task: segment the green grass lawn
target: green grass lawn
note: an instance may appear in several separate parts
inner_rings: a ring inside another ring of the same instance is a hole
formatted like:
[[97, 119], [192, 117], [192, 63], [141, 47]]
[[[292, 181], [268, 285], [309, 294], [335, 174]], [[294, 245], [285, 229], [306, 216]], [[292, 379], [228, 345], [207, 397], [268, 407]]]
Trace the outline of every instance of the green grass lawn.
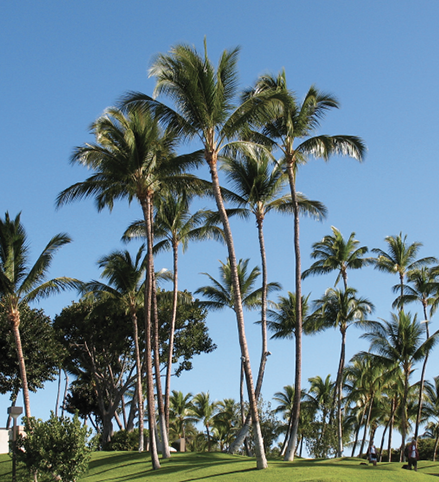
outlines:
[[[255, 469], [255, 459], [219, 453], [197, 453], [173, 454], [171, 459], [161, 461], [162, 468], [157, 471], [152, 471], [149, 455], [132, 452], [95, 452], [91, 461], [88, 474], [79, 481], [84, 482], [124, 482], [145, 480], [169, 482], [209, 481], [247, 481], [268, 482], [301, 481], [330, 482], [371, 482], [384, 481], [389, 482], [422, 481], [432, 480], [432, 476], [439, 476], [439, 462], [420, 461], [418, 472], [403, 470], [401, 463], [381, 463], [375, 467], [361, 464], [364, 460], [353, 458], [318, 460], [309, 460], [299, 459], [291, 463], [278, 460], [269, 460], [269, 469], [261, 471]], [[8, 455], [0, 455], [0, 482], [11, 481], [11, 461]]]

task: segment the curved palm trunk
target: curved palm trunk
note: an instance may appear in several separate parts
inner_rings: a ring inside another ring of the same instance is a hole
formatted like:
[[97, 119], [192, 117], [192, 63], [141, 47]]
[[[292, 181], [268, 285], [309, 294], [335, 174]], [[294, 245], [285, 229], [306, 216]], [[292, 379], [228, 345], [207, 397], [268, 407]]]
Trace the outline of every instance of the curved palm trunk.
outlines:
[[25, 416], [29, 418], [31, 414], [29, 392], [28, 386], [26, 369], [22, 347], [20, 331], [19, 332], [20, 319], [20, 315], [19, 311], [17, 307], [12, 307], [7, 314], [15, 340], [17, 355], [22, 385], [23, 393], [23, 399], [25, 411]]
[[133, 326], [133, 335], [135, 348], [136, 366], [136, 390], [138, 403], [139, 425], [139, 452], [144, 452], [144, 414], [143, 399], [142, 376], [142, 370], [141, 365], [139, 344], [138, 337], [138, 330], [137, 315], [134, 307], [132, 305], [131, 310], [131, 315]]
[[[425, 379], [425, 373], [428, 360], [428, 353], [427, 353], [423, 363], [421, 375], [420, 385], [420, 389], [418, 403], [418, 408], [415, 427], [414, 438], [418, 439], [418, 434], [421, 416], [422, 411], [423, 399], [423, 395]], [[423, 299], [424, 320], [428, 320], [427, 315], [427, 301]], [[428, 321], [425, 322], [426, 328], [426, 339], [429, 340], [429, 334]]]
[[367, 430], [369, 426], [370, 422], [371, 415], [372, 411], [374, 395], [372, 394], [370, 398], [370, 403], [368, 411], [368, 413], [364, 429], [364, 432], [362, 442], [360, 449], [360, 456], [363, 452], [365, 443], [367, 435]]
[[366, 411], [364, 409], [361, 417], [361, 421], [358, 424], [355, 436], [355, 438], [352, 450], [351, 457], [354, 457], [354, 455], [357, 443], [358, 443], [359, 434], [361, 429], [361, 427], [364, 421]]
[[157, 449], [157, 441], [155, 436], [156, 426], [155, 410], [154, 387], [152, 360], [152, 344], [151, 321], [153, 270], [152, 257], [151, 220], [151, 203], [149, 197], [142, 203], [142, 207], [146, 229], [148, 246], [147, 253], [147, 277], [145, 285], [145, 301], [144, 305], [145, 317], [145, 364], [147, 391], [147, 400], [148, 414], [149, 430], [150, 450], [153, 470], [160, 468], [160, 464]]
[[231, 270], [234, 294], [234, 303], [239, 335], [239, 341], [244, 364], [244, 369], [250, 407], [250, 411], [252, 418], [254, 431], [256, 456], [258, 469], [264, 469], [268, 467], [263, 444], [262, 434], [260, 426], [256, 399], [246, 337], [241, 295], [237, 270], [237, 265], [232, 235], [227, 215], [224, 206], [219, 183], [217, 168], [217, 152], [206, 151], [206, 160], [209, 166], [210, 170], [213, 190], [217, 206], [223, 226], [228, 252]]
[[172, 314], [169, 338], [169, 350], [166, 370], [165, 393], [165, 408], [166, 430], [168, 434], [169, 428], [169, 407], [170, 391], [172, 367], [173, 354], [175, 330], [177, 309], [178, 283], [178, 244], [174, 242], [173, 245], [173, 269], [174, 273], [173, 290], [173, 299]]
[[435, 443], [433, 451], [433, 462], [435, 462], [436, 461], [437, 451], [439, 443], [439, 433], [435, 440]]
[[293, 422], [291, 434], [284, 460], [290, 461], [294, 460], [299, 420], [300, 413], [301, 377], [302, 353], [302, 323], [301, 266], [299, 220], [299, 213], [297, 197], [295, 185], [295, 177], [293, 159], [287, 160], [287, 169], [294, 211], [294, 236], [295, 268], [296, 306], [295, 308], [296, 318], [295, 341], [296, 354], [295, 355], [296, 362], [295, 373], [295, 394], [293, 412]]

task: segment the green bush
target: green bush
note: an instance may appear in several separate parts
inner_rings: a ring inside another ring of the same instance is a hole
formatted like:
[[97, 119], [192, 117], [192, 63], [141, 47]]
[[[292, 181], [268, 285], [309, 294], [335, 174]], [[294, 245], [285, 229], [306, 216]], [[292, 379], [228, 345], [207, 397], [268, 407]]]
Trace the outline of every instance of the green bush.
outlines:
[[32, 417], [24, 419], [24, 425], [25, 435], [18, 435], [16, 443], [17, 461], [24, 464], [35, 481], [39, 477], [40, 481], [49, 480], [55, 480], [67, 482], [73, 481], [87, 471], [93, 445], [88, 441], [92, 430], [82, 425], [77, 415], [72, 419], [65, 417], [56, 417], [52, 411], [50, 418], [47, 422]]
[[[108, 451], [138, 451], [139, 447], [139, 431], [140, 430], [136, 429], [131, 432], [128, 432], [124, 430], [119, 431], [114, 433], [110, 441], [103, 446], [103, 450]], [[148, 431], [144, 429], [144, 433], [145, 447], [148, 440]]]

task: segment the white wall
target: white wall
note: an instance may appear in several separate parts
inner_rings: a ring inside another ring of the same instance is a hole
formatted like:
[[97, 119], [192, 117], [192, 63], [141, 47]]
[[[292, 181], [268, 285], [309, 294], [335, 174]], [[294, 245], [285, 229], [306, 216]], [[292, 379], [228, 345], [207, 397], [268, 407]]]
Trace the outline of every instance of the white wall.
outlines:
[[8, 444], [9, 438], [9, 431], [12, 437], [12, 430], [9, 430], [5, 428], [0, 428], [0, 454], [5, 454], [9, 452], [9, 448]]

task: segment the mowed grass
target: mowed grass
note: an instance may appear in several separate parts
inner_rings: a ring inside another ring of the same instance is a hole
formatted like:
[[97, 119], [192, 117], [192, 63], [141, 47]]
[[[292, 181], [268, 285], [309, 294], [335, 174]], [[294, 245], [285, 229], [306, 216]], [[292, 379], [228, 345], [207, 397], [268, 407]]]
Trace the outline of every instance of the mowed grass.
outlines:
[[[420, 461], [418, 472], [403, 470], [401, 463], [381, 463], [376, 467], [365, 465], [363, 460], [354, 458], [319, 460], [310, 460], [298, 459], [293, 462], [285, 462], [278, 460], [269, 460], [268, 470], [257, 471], [255, 459], [221, 453], [197, 453], [175, 454], [168, 460], [160, 459], [162, 468], [156, 471], [152, 470], [149, 455], [132, 452], [95, 452], [91, 461], [88, 474], [80, 479], [81, 482], [124, 482], [145, 480], [169, 482], [212, 481], [231, 481], [282, 482], [289, 480], [296, 482], [308, 481], [323, 482], [369, 482], [384, 481], [389, 482], [420, 481], [434, 480], [431, 476], [439, 476], [439, 462]], [[0, 481], [11, 480], [11, 461], [8, 455], [0, 455]]]

